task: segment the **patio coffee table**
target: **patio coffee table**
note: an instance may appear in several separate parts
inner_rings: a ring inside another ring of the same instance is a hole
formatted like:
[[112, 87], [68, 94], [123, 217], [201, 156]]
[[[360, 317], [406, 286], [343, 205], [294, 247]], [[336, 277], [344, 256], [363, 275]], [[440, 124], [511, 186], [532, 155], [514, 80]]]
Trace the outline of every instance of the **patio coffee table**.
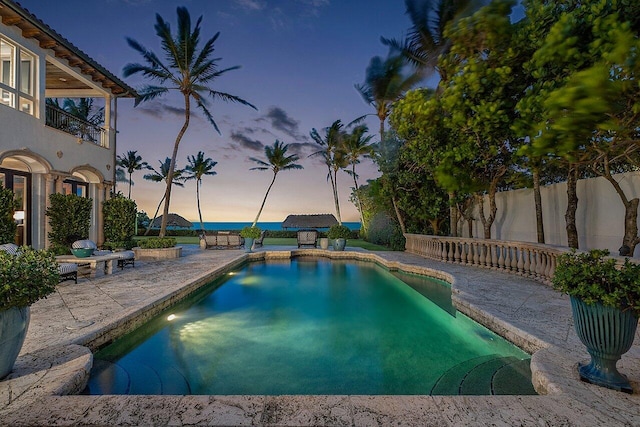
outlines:
[[90, 269], [90, 277], [96, 277], [99, 266], [105, 275], [113, 273], [113, 261], [118, 259], [120, 257], [115, 253], [111, 254], [101, 255], [79, 258], [73, 255], [65, 255], [57, 256], [56, 259], [58, 262], [73, 263], [80, 265], [88, 264]]

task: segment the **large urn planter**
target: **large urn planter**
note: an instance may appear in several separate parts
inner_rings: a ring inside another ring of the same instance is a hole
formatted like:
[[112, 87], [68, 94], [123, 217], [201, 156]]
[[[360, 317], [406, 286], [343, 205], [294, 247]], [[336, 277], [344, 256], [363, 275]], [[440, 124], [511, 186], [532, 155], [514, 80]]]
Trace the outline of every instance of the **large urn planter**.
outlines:
[[555, 272], [552, 280], [554, 288], [568, 294], [570, 299], [576, 333], [592, 358], [588, 364], [578, 364], [578, 372], [581, 380], [600, 386], [629, 393], [633, 392], [631, 385], [625, 376], [618, 371], [616, 365], [621, 356], [630, 349], [634, 339], [640, 314], [640, 264], [631, 263], [627, 258], [623, 265], [618, 265], [616, 260], [608, 256], [608, 250], [593, 250], [581, 253], [574, 250], [558, 257]]
[[257, 227], [253, 226], [249, 227], [248, 226], [243, 228], [240, 232], [240, 236], [245, 239], [244, 240], [245, 253], [251, 253], [253, 245], [256, 239], [258, 239], [261, 235], [261, 230]]
[[58, 265], [52, 252], [41, 250], [34, 250], [28, 247], [18, 248], [14, 243], [0, 245], [0, 379], [6, 377], [12, 370], [26, 337], [30, 316], [30, 306], [39, 300], [54, 292], [60, 277]]
[[21, 308], [13, 307], [6, 310], [0, 311], [0, 379], [6, 377], [12, 370], [25, 339], [30, 318], [30, 311], [29, 307], [23, 307]]
[[332, 246], [335, 251], [343, 251], [345, 248], [347, 240], [351, 236], [351, 232], [349, 228], [341, 224], [337, 224], [330, 227], [327, 233], [327, 237], [332, 240]]
[[255, 238], [247, 237], [245, 238], [244, 239], [244, 244], [245, 252], [247, 253], [251, 253]]
[[633, 390], [626, 377], [619, 372], [616, 367], [617, 361], [631, 348], [637, 327], [638, 321], [631, 310], [623, 311], [617, 308], [604, 306], [600, 303], [587, 304], [580, 299], [572, 296], [571, 304], [576, 332], [581, 341], [586, 346], [588, 353], [592, 356], [589, 364], [579, 364], [578, 369], [580, 377], [583, 381], [632, 394]]
[[327, 250], [329, 246], [329, 239], [327, 238], [319, 238], [318, 240], [320, 248], [324, 250]]
[[346, 246], [346, 239], [342, 238], [338, 238], [333, 240], [333, 247], [334, 251], [344, 251]]

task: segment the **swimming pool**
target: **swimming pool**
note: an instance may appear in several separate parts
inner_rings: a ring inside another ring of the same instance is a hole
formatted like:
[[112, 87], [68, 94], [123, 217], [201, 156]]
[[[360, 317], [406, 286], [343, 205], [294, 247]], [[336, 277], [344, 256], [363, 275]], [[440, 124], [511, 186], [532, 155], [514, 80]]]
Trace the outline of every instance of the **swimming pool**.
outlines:
[[215, 281], [173, 308], [96, 353], [87, 394], [239, 394], [254, 395], [309, 394], [534, 394], [528, 369], [529, 355], [453, 309], [448, 284], [431, 278], [391, 272], [372, 263], [311, 258], [296, 258], [288, 261], [254, 263]]

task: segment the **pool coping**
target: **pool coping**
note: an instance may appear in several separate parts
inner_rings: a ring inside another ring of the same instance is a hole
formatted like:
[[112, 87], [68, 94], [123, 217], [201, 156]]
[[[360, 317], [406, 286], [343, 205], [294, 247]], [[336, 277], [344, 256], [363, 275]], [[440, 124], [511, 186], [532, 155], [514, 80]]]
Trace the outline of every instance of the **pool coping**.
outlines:
[[[141, 406], [149, 405], [149, 413], [136, 413], [140, 423], [151, 413], [170, 424], [182, 424], [197, 420], [204, 423], [241, 424], [246, 422], [262, 424], [331, 423], [351, 425], [374, 420], [424, 422], [422, 414], [428, 414], [444, 426], [460, 419], [461, 407], [466, 407], [467, 416], [484, 413], [482, 420], [499, 419], [552, 420], [570, 424], [580, 421], [580, 425], [597, 425], [603, 422], [640, 423], [640, 416], [636, 415], [639, 400], [637, 395], [628, 396], [580, 382], [574, 369], [579, 352], [568, 352], [550, 340], [545, 340], [491, 313], [471, 298], [470, 289], [465, 280], [458, 280], [462, 271], [483, 271], [472, 267], [463, 267], [432, 262], [410, 254], [378, 253], [362, 251], [337, 252], [318, 249], [268, 250], [247, 254], [239, 253], [232, 259], [202, 273], [149, 302], [128, 308], [108, 324], [96, 325], [70, 342], [36, 351], [20, 358], [10, 379], [0, 382], [0, 395], [3, 405], [0, 410], [0, 419], [46, 425], [76, 422], [101, 424], [94, 418], [102, 405], [123, 409], [110, 414], [103, 414], [102, 423], [109, 423]], [[210, 281], [248, 262], [310, 255], [338, 259], [351, 259], [374, 262], [392, 271], [397, 270], [432, 276], [451, 283], [454, 303], [459, 311], [498, 333], [532, 354], [531, 366], [534, 386], [542, 396], [244, 396], [61, 396], [83, 389], [91, 364], [91, 348], [96, 348], [129, 328], [133, 328]], [[30, 409], [34, 406], [45, 405], [48, 416], [39, 419]], [[441, 405], [454, 408], [447, 416], [430, 414]], [[498, 272], [484, 272], [494, 279], [508, 275]], [[508, 408], [513, 405], [521, 409], [512, 414]], [[180, 412], [177, 407], [184, 407], [185, 412]], [[511, 277], [519, 282], [526, 279]], [[334, 417], [336, 413], [347, 416]]]

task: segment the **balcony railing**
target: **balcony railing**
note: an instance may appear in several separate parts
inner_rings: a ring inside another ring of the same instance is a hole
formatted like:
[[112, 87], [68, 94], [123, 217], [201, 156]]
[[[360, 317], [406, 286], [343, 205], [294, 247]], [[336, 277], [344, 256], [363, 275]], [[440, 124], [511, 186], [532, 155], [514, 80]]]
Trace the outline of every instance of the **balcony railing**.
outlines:
[[78, 118], [61, 109], [57, 108], [53, 106], [47, 105], [45, 112], [47, 126], [60, 130], [76, 137], [84, 141], [90, 142], [103, 147], [107, 147], [106, 140], [106, 133], [104, 128]]

